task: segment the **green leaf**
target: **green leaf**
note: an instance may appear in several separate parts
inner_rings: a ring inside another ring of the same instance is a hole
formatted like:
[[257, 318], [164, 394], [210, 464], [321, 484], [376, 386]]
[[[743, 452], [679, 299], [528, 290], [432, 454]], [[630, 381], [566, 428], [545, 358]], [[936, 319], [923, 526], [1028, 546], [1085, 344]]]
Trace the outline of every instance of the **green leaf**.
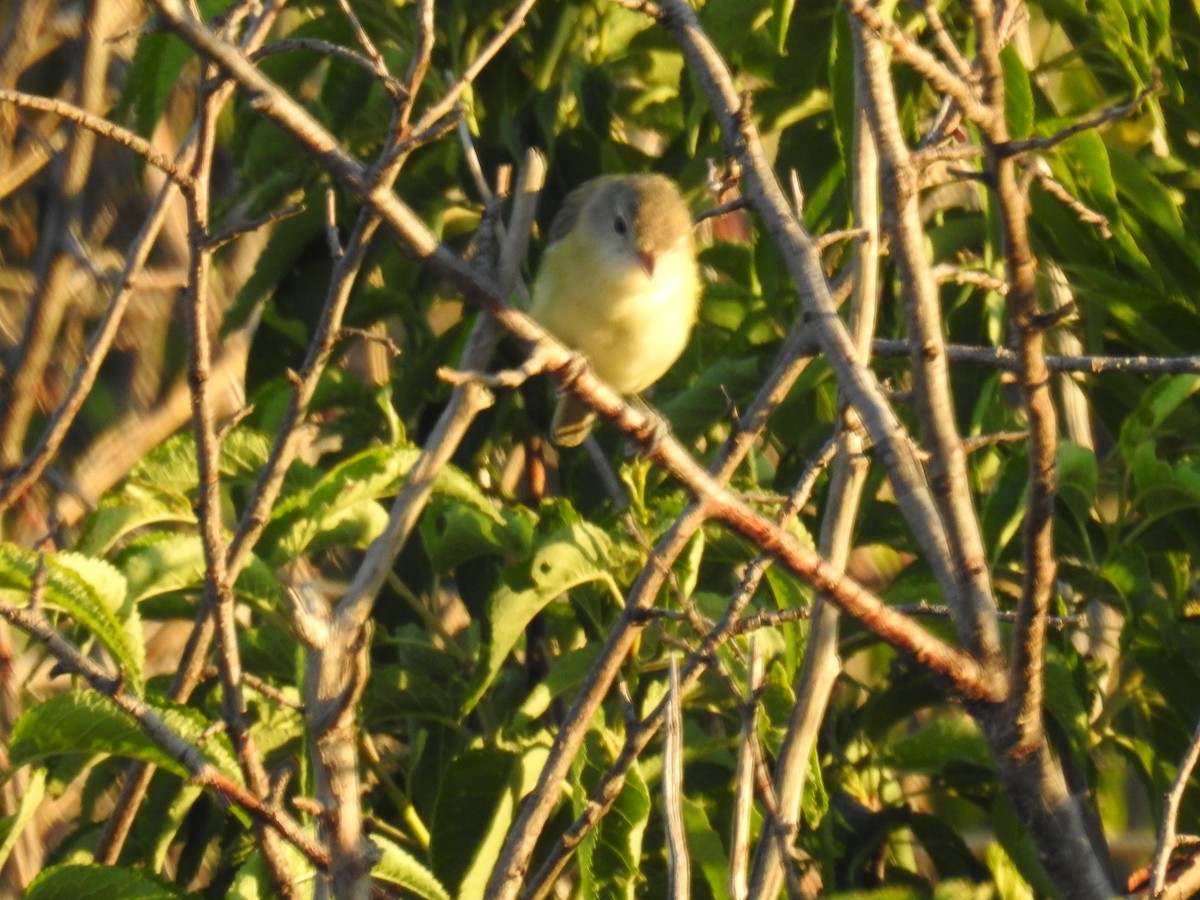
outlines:
[[714, 900], [723, 900], [728, 897], [729, 859], [719, 834], [710, 821], [704, 805], [696, 799], [683, 797], [683, 815], [688, 851], [693, 866], [698, 866]]
[[[254, 311], [298, 265], [310, 242], [320, 234], [324, 227], [325, 205], [314, 196], [304, 196], [304, 210], [276, 224], [269, 233], [266, 244], [259, 254], [253, 271], [243, 284], [221, 327], [222, 337], [243, 326], [250, 318]], [[259, 148], [266, 146], [274, 148], [281, 144], [278, 129], [257, 128], [256, 140], [249, 142], [252, 147]], [[314, 188], [311, 193], [323, 192], [324, 188]]]
[[45, 795], [46, 777], [47, 773], [44, 768], [38, 767], [31, 772], [20, 800], [20, 804], [15, 814], [4, 820], [5, 831], [3, 841], [0, 845], [0, 869], [6, 863], [25, 826], [37, 811]]
[[[579, 848], [581, 889], [584, 897], [635, 898], [639, 886], [642, 842], [652, 805], [648, 790], [641, 776], [639, 765], [635, 763], [629, 770], [619, 793], [610, 810], [584, 838]], [[588, 801], [588, 792], [613, 762], [599, 733], [592, 731], [587, 735], [584, 752], [580, 756], [573, 794], [575, 814], [581, 814]]]
[[180, 494], [159, 490], [152, 485], [129, 481], [118, 494], [107, 495], [97, 510], [87, 518], [75, 548], [78, 552], [94, 556], [103, 556], [121, 539], [132, 532], [150, 525], [169, 523], [193, 525], [197, 519], [190, 499]]
[[990, 550], [990, 560], [993, 564], [1001, 559], [1006, 548], [1019, 531], [1025, 509], [1028, 481], [1028, 464], [1025, 456], [1013, 456], [1006, 461], [1002, 470], [989, 489], [984, 499], [981, 517], [984, 533], [985, 544]]
[[486, 883], [514, 817], [519, 800], [531, 790], [548, 754], [548, 746], [534, 745], [520, 753], [491, 747], [470, 750], [455, 757], [446, 769], [439, 790], [432, 824], [431, 857], [435, 873], [442, 884], [454, 886], [453, 894], [458, 897], [483, 897]]
[[935, 774], [949, 763], [971, 762], [983, 768], [994, 769], [994, 764], [986, 741], [976, 725], [968, 718], [947, 713], [937, 716], [916, 730], [899, 739], [892, 745], [888, 754], [893, 765], [901, 770]]
[[[107, 647], [123, 670], [131, 686], [140, 687], [144, 662], [144, 653], [140, 622], [135, 605], [128, 599], [125, 579], [114, 567], [105, 561], [69, 552], [45, 554], [45, 578], [43, 601], [47, 607], [64, 612], [87, 629]], [[0, 542], [0, 596], [19, 606], [27, 601], [38, 565], [38, 553]]]
[[[276, 900], [278, 894], [274, 887], [269, 870], [260, 853], [256, 849], [238, 869], [224, 896], [240, 900]], [[295, 885], [310, 885], [314, 883], [316, 874], [310, 862], [291, 843], [281, 841], [281, 850]], [[311, 896], [311, 891], [298, 892], [298, 896], [303, 897]], [[314, 828], [306, 829], [312, 837]]]
[[381, 835], [375, 834], [369, 838], [382, 851], [382, 855], [372, 870], [372, 879], [395, 885], [416, 896], [425, 900], [450, 900], [450, 896], [442, 885], [430, 871], [407, 851], [391, 840]]
[[[120, 710], [107, 698], [94, 691], [72, 691], [51, 697], [23, 712], [14, 725], [9, 752], [12, 766], [17, 766], [63, 755], [81, 754], [99, 754], [126, 757], [150, 763], [186, 778], [192, 775], [183, 764], [152, 741], [133, 719]], [[226, 735], [205, 736], [210, 724], [198, 710], [165, 701], [145, 699], [146, 703], [173, 732], [195, 746], [231, 780], [241, 784], [241, 773]]]
[[1005, 118], [1010, 136], [1015, 139], [1027, 138], [1032, 131], [1035, 118], [1033, 96], [1028, 73], [1015, 45], [1009, 42], [1002, 50], [1000, 56], [1002, 67], [1005, 92]]
[[[198, 487], [198, 471], [194, 439], [188, 434], [180, 434], [168, 439], [135, 465], [130, 473], [129, 481], [135, 484], [143, 484], [160, 491], [170, 491], [180, 495], [191, 495]], [[218, 474], [223, 479], [242, 482], [251, 481], [264, 466], [271, 448], [271, 437], [246, 427], [234, 429], [222, 438], [217, 463]]]
[[1119, 440], [1121, 454], [1127, 463], [1132, 463], [1140, 451], [1140, 446], [1147, 441], [1154, 441], [1167, 418], [1200, 389], [1200, 375], [1178, 375], [1159, 379], [1145, 391], [1132, 414], [1126, 417], [1122, 425]]
[[592, 643], [564, 653], [555, 658], [547, 675], [531, 687], [513, 719], [513, 730], [517, 732], [520, 727], [526, 727], [546, 712], [555, 698], [562, 696], [582, 682], [601, 650], [600, 643]]
[[1035, 895], [1046, 897], [1058, 896], [1060, 892], [1056, 888], [1038, 859], [1038, 854], [1028, 833], [1022, 826], [1010, 804], [1002, 792], [997, 792], [992, 809], [992, 825], [999, 844], [1012, 866], [1011, 872], [1032, 887]]
[[1058, 496], [1072, 513], [1081, 525], [1089, 520], [1091, 510], [1096, 499], [1099, 479], [1099, 467], [1094, 451], [1064, 440], [1059, 444], [1057, 455], [1058, 479]]
[[1035, 895], [1028, 882], [1024, 879], [1016, 866], [1000, 844], [991, 841], [986, 848], [986, 860], [993, 877], [997, 900], [1033, 900]]
[[[193, 784], [183, 783], [162, 812], [151, 820], [155, 823], [155, 838], [149, 858], [152, 871], [161, 872], [166, 862], [170, 851], [184, 823], [185, 819], [203, 792], [202, 788]], [[165, 777], [161, 772], [155, 776], [161, 778]]]
[[168, 900], [193, 896], [187, 892], [141, 869], [93, 865], [64, 864], [52, 867], [41, 872], [30, 884], [22, 895], [25, 900], [112, 900], [117, 897], [123, 900]]
[[128, 582], [130, 598], [137, 602], [168, 593], [195, 588], [203, 584], [206, 567], [202, 543], [198, 535], [173, 532], [155, 532], [141, 536], [120, 552], [116, 558], [117, 564], [124, 573]]
[[480, 556], [490, 555], [514, 558], [527, 558], [531, 550], [536, 514], [524, 507], [506, 508], [499, 511], [499, 515], [484, 513], [472, 506], [439, 498], [422, 518], [420, 529], [424, 545], [435, 571], [441, 573], [448, 572], [467, 561]]
[[795, 0], [772, 0], [773, 10], [773, 29], [776, 39], [776, 49], [781, 55], [785, 52], [788, 30], [793, 10], [795, 6]]
[[[291, 495], [276, 506], [262, 541], [276, 548], [273, 560], [278, 563], [292, 559], [306, 551], [318, 536], [333, 534], [350, 526], [353, 539], [336, 541], [364, 547], [380, 533], [387, 517], [375, 502], [381, 497], [393, 495], [399, 490], [404, 478], [422, 453], [417, 447], [394, 445], [370, 448], [339, 464], [323, 475], [315, 485]], [[503, 525], [505, 521], [488, 498], [464, 472], [447, 464], [436, 474], [433, 489], [436, 494], [468, 505]]]
[[1057, 150], [1054, 169], [1058, 172], [1063, 166], [1067, 170], [1063, 175], [1069, 175], [1080, 198], [1114, 220], [1119, 216], [1120, 208], [1108, 150], [1101, 136], [1094, 131], [1085, 131], [1070, 138], [1062, 143]]
[[612, 542], [604, 531], [588, 523], [577, 523], [557, 532], [539, 546], [519, 580], [519, 585], [502, 584], [488, 601], [488, 630], [485, 637], [484, 660], [471, 691], [464, 703], [463, 715], [472, 710], [494, 680], [509, 653], [521, 638], [527, 625], [545, 606], [570, 589], [592, 582], [601, 582], [620, 600], [622, 595], [611, 574]]

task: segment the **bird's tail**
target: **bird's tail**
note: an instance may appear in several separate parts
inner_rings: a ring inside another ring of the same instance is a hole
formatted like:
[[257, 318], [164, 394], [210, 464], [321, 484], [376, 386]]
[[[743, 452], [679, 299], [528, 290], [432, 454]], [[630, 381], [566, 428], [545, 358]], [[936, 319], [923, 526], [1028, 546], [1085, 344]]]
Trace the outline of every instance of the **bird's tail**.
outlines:
[[596, 417], [591, 408], [571, 394], [564, 394], [559, 397], [551, 425], [551, 436], [554, 443], [562, 447], [575, 447], [581, 444], [589, 435]]

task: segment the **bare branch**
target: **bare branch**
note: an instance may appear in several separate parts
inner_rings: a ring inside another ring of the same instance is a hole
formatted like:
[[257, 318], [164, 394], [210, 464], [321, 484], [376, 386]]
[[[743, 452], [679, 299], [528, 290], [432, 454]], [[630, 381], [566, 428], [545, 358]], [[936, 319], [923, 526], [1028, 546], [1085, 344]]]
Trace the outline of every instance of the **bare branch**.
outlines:
[[1114, 121], [1134, 114], [1152, 97], [1163, 92], [1164, 88], [1156, 72], [1154, 79], [1132, 99], [1125, 103], [1110, 106], [1051, 135], [1020, 140], [1009, 140], [996, 144], [993, 151], [997, 157], [1002, 158], [1050, 149], [1076, 135], [1086, 131], [1097, 130]]
[[199, 749], [174, 732], [143, 698], [129, 690], [119, 673], [111, 673], [83, 654], [69, 642], [35, 609], [22, 609], [0, 600], [0, 616], [40, 642], [54, 657], [63, 671], [83, 678], [89, 686], [107, 697], [123, 712], [131, 718], [152, 742], [191, 772], [194, 782], [242, 808], [257, 822], [288, 840], [319, 869], [329, 865], [329, 853], [304, 833], [298, 825], [283, 813], [266, 805], [255, 795], [233, 782], [216, 768]]
[[688, 853], [683, 815], [683, 745], [682, 700], [677, 657], [672, 655], [669, 662], [669, 677], [663, 759], [662, 788], [666, 840], [668, 856], [668, 897], [672, 900], [690, 900], [690, 858]]
[[371, 57], [366, 57], [349, 49], [325, 40], [314, 38], [289, 38], [268, 44], [249, 56], [255, 62], [273, 55], [302, 51], [318, 53], [323, 57], [330, 57], [344, 60], [367, 70], [376, 75], [390, 95], [395, 98], [404, 98], [408, 96], [406, 89], [382, 64], [382, 60]]
[[1171, 854], [1176, 845], [1176, 833], [1178, 813], [1182, 797], [1193, 770], [1200, 759], [1200, 725], [1197, 725], [1187, 749], [1179, 764], [1175, 777], [1164, 797], [1164, 807], [1151, 869], [1151, 877], [1149, 886], [1150, 894], [1155, 897], [1161, 896], [1166, 886], [1167, 869]]
[[1095, 226], [1103, 238], [1108, 239], [1112, 237], [1108, 218], [1102, 214], [1088, 207], [1068, 192], [1066, 188], [1051, 175], [1043, 166], [1035, 165], [1029, 170], [1046, 191], [1068, 207], [1082, 223]]
[[895, 55], [928, 81], [937, 92], [950, 97], [969, 120], [982, 126], [991, 124], [995, 118], [995, 110], [979, 102], [971, 85], [961, 77], [948, 69], [933, 56], [892, 23], [884, 19], [876, 7], [865, 0], [846, 0], [848, 10], [861, 21], [876, 38], [891, 48]]
[[150, 143], [135, 133], [115, 124], [109, 120], [65, 101], [43, 97], [0, 87], [0, 101], [24, 108], [50, 113], [72, 122], [98, 135], [124, 146], [164, 173], [185, 194], [191, 191], [193, 185], [192, 176], [181, 170], [175, 161], [155, 150]]

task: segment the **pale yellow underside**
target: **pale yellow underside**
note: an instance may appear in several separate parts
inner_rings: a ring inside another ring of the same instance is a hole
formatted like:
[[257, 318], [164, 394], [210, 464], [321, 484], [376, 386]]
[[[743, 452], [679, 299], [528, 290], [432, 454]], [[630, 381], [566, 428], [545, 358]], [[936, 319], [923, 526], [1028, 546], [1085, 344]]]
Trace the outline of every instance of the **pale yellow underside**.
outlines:
[[695, 318], [699, 283], [695, 262], [685, 245], [658, 258], [652, 279], [632, 258], [615, 257], [597, 249], [586, 240], [581, 229], [576, 229], [545, 252], [535, 285], [530, 315], [562, 342], [585, 355], [599, 376], [622, 394], [636, 394], [660, 378], [682, 353]]

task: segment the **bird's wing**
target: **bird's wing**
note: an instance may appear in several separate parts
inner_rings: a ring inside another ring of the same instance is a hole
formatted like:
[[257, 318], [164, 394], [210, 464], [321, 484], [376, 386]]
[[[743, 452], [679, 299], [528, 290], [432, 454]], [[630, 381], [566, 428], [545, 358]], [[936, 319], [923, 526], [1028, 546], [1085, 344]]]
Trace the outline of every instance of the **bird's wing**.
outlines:
[[606, 183], [612, 181], [617, 176], [606, 176], [592, 179], [579, 186], [569, 193], [551, 223], [548, 235], [548, 245], [552, 245], [563, 239], [574, 227], [583, 209], [598, 189]]

